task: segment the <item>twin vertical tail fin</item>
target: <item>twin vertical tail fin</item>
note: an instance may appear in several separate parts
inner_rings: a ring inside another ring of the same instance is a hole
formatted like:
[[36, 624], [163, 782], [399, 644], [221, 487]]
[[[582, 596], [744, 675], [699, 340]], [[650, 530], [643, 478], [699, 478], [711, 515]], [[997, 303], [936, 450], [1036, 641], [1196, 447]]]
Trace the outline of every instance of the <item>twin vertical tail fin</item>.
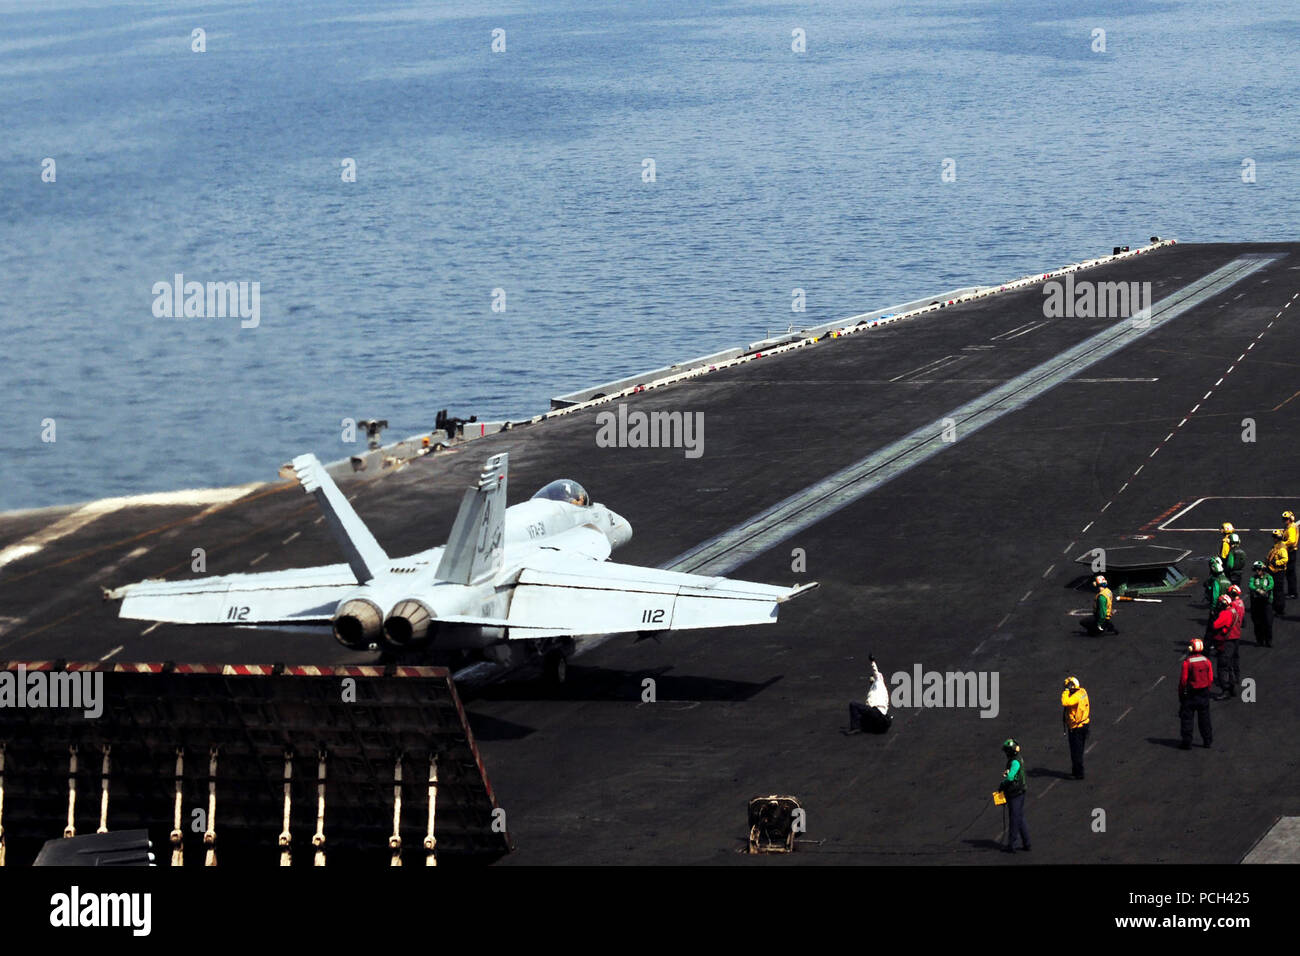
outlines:
[[389, 561], [386, 554], [316, 457], [310, 453], [292, 459], [292, 466], [305, 491], [314, 495], [358, 582], [364, 584], [386, 569]]
[[458, 584], [470, 584], [500, 569], [504, 558], [504, 518], [507, 496], [508, 454], [500, 453], [488, 459], [476, 485], [467, 490], [461, 504], [437, 572], [437, 579]]

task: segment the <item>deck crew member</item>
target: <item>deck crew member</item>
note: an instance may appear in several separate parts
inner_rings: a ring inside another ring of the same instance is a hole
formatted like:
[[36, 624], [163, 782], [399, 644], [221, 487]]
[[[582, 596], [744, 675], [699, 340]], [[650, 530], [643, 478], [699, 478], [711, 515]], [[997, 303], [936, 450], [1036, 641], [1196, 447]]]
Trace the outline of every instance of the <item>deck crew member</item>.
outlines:
[[1211, 618], [1215, 614], [1219, 596], [1226, 592], [1232, 582], [1228, 578], [1224, 572], [1224, 564], [1222, 559], [1217, 557], [1211, 557], [1208, 562], [1209, 575], [1203, 585], [1211, 611]]
[[1286, 535], [1285, 540], [1288, 553], [1288, 562], [1286, 570], [1287, 590], [1288, 597], [1297, 598], [1297, 584], [1296, 571], [1297, 549], [1300, 545], [1300, 527], [1297, 523], [1293, 512], [1289, 511], [1283, 513], [1285, 524], [1283, 529]]
[[1113, 595], [1103, 574], [1097, 575], [1091, 584], [1095, 592], [1093, 617], [1083, 622], [1084, 628], [1093, 634], [1098, 635], [1106, 632], [1118, 634], [1113, 622]]
[[1213, 666], [1204, 653], [1204, 644], [1199, 638], [1189, 642], [1186, 657], [1182, 664], [1180, 679], [1178, 687], [1181, 740], [1181, 749], [1191, 749], [1194, 720], [1198, 725], [1203, 744], [1207, 748], [1211, 747], [1213, 737], [1210, 710], [1210, 689], [1214, 682]]
[[893, 716], [888, 713], [890, 703], [888, 687], [873, 657], [871, 656], [872, 682], [864, 704], [857, 701], [850, 702], [850, 726], [849, 733], [855, 733], [861, 730], [876, 733], [884, 733], [890, 728]]
[[1235, 531], [1233, 524], [1225, 521], [1221, 525], [1221, 533], [1222, 535], [1219, 556], [1220, 560], [1226, 560], [1231, 549], [1230, 537]]
[[1236, 622], [1236, 617], [1233, 611], [1230, 596], [1225, 593], [1220, 598], [1209, 626], [1209, 637], [1214, 650], [1221, 686], [1225, 689], [1219, 699], [1226, 699], [1232, 695], [1227, 691], [1228, 685], [1225, 681], [1225, 668], [1228, 651], [1229, 635]]
[[1273, 612], [1271, 607], [1272, 599], [1273, 579], [1266, 569], [1263, 561], [1254, 561], [1253, 573], [1248, 583], [1251, 598], [1250, 605], [1251, 622], [1255, 632], [1257, 645], [1267, 647], [1272, 645]]
[[1006, 739], [1001, 746], [1007, 761], [1006, 769], [999, 787], [1006, 798], [1010, 821], [1004, 852], [1014, 852], [1015, 837], [1019, 836], [1023, 850], [1027, 851], [1031, 850], [1029, 834], [1024, 816], [1024, 805], [1027, 788], [1025, 768], [1018, 743], [1013, 739]]
[[1231, 583], [1240, 585], [1246, 565], [1246, 556], [1241, 544], [1240, 536], [1233, 531], [1229, 536], [1229, 551], [1224, 560], [1226, 575]]
[[1266, 566], [1273, 580], [1273, 606], [1275, 615], [1280, 617], [1285, 615], [1286, 585], [1284, 577], [1289, 565], [1289, 556], [1285, 542], [1286, 532], [1276, 529], [1273, 533], [1274, 544], [1266, 559]]
[[1235, 698], [1236, 688], [1240, 680], [1239, 671], [1239, 647], [1245, 615], [1244, 605], [1240, 597], [1241, 592], [1238, 586], [1232, 585], [1227, 596], [1230, 601], [1229, 607], [1232, 617], [1225, 640], [1220, 647], [1216, 646], [1219, 653], [1219, 677], [1224, 690], [1223, 699]]
[[1061, 695], [1061, 702], [1063, 709], [1063, 726], [1068, 739], [1072, 765], [1072, 775], [1074, 779], [1085, 779], [1083, 759], [1090, 725], [1090, 704], [1088, 694], [1076, 677], [1070, 676], [1064, 679], [1064, 688]]

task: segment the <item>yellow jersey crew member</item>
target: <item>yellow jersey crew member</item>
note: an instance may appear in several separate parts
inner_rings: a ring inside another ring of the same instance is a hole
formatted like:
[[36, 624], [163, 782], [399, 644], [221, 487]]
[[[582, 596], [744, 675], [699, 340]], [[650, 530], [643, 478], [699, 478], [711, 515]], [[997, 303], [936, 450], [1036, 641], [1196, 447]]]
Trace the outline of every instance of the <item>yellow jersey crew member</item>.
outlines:
[[1084, 779], [1084, 766], [1083, 762], [1090, 722], [1090, 704], [1088, 694], [1076, 677], [1070, 676], [1064, 679], [1064, 688], [1061, 695], [1061, 702], [1063, 709], [1063, 726], [1068, 739], [1072, 765], [1072, 775], [1074, 779]]
[[1094, 615], [1081, 623], [1084, 629], [1093, 634], [1098, 635], [1108, 632], [1114, 634], [1118, 633], [1113, 621], [1113, 610], [1114, 598], [1104, 575], [1098, 575], [1093, 579], [1092, 586], [1095, 592], [1094, 605]]
[[1221, 529], [1222, 538], [1218, 557], [1222, 560], [1226, 560], [1231, 550], [1231, 544], [1230, 539], [1231, 535], [1235, 533], [1235, 529], [1232, 523], [1224, 521], [1221, 525]]
[[1300, 545], [1300, 528], [1297, 524], [1294, 513], [1288, 510], [1283, 513], [1284, 523], [1285, 543], [1288, 554], [1288, 561], [1286, 569], [1287, 596], [1291, 598], [1298, 598], [1296, 571], [1297, 549]]
[[1273, 580], [1273, 607], [1275, 616], [1283, 617], [1285, 613], [1286, 585], [1284, 578], [1289, 565], [1289, 556], [1286, 544], [1286, 532], [1280, 529], [1273, 531], [1274, 544], [1266, 559], [1266, 567]]

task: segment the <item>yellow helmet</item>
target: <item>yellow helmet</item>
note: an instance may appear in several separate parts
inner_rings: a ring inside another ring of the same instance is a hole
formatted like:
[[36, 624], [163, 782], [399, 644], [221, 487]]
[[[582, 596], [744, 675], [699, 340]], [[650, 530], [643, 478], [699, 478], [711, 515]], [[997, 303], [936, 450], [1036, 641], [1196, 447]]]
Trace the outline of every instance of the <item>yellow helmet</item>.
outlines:
[[1286, 537], [1285, 531], [1280, 529], [1276, 529], [1272, 532], [1272, 536], [1276, 539], [1281, 540]]
[[1078, 679], [1073, 676], [1068, 676], [1064, 681], [1064, 688], [1071, 690], [1077, 690], [1080, 686]]
[[1288, 510], [1283, 512], [1282, 516], [1285, 520], [1290, 521], [1294, 521], [1295, 519], [1294, 513]]
[[1232, 533], [1235, 529], [1231, 522], [1226, 522], [1226, 521], [1221, 524], [1221, 529], [1222, 533], [1227, 534]]

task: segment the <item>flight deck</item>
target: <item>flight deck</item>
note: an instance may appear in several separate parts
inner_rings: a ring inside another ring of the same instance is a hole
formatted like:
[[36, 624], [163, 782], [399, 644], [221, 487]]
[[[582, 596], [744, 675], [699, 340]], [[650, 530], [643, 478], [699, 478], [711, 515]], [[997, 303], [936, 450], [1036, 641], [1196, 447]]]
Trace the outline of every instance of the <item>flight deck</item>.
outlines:
[[[1182, 244], [1081, 269], [1073, 282], [1151, 283], [1149, 315], [1051, 317], [1041, 280], [890, 321], [821, 332], [660, 386], [566, 404], [561, 412], [391, 467], [342, 478], [339, 485], [389, 554], [410, 554], [446, 540], [459, 499], [490, 454], [509, 452], [511, 504], [558, 477], [572, 478], [629, 520], [635, 534], [614, 560], [790, 586], [818, 580], [819, 590], [784, 607], [774, 626], [584, 640], [559, 688], [522, 673], [459, 690], [515, 850], [502, 863], [743, 863], [748, 800], [760, 794], [793, 794], [807, 811], [807, 827], [788, 863], [1238, 863], [1279, 820], [1300, 816], [1300, 722], [1292, 692], [1300, 678], [1300, 601], [1276, 625], [1274, 647], [1258, 648], [1247, 629], [1240, 664], [1254, 697], [1214, 703], [1215, 748], [1179, 751], [1176, 690], [1183, 646], [1205, 632], [1204, 557], [1217, 552], [1219, 522], [1238, 524], [1249, 561], [1264, 557], [1282, 511], [1299, 505], [1300, 244]], [[199, 548], [209, 575], [303, 567], [341, 560], [318, 510], [291, 480], [132, 502], [0, 515], [0, 660], [273, 661], [295, 666], [373, 663], [324, 636], [123, 621], [101, 591], [150, 577], [189, 577]], [[1077, 587], [1080, 554], [1104, 547], [1167, 547], [1190, 580], [1151, 603], [1118, 604], [1115, 635], [1088, 636], [1079, 625], [1091, 598]], [[873, 653], [883, 672], [996, 675], [995, 706], [898, 706], [889, 734], [845, 736], [848, 702], [866, 694]], [[698, 458], [682, 447], [604, 447], [597, 437], [604, 415], [622, 405], [626, 413], [678, 413], [703, 423]], [[1003, 771], [1000, 742], [1020, 740], [1030, 772], [1026, 812], [1034, 853], [996, 854], [1003, 821], [988, 799]], [[1061, 725], [1060, 682], [1074, 674], [1093, 700], [1086, 780], [1073, 780]]]

